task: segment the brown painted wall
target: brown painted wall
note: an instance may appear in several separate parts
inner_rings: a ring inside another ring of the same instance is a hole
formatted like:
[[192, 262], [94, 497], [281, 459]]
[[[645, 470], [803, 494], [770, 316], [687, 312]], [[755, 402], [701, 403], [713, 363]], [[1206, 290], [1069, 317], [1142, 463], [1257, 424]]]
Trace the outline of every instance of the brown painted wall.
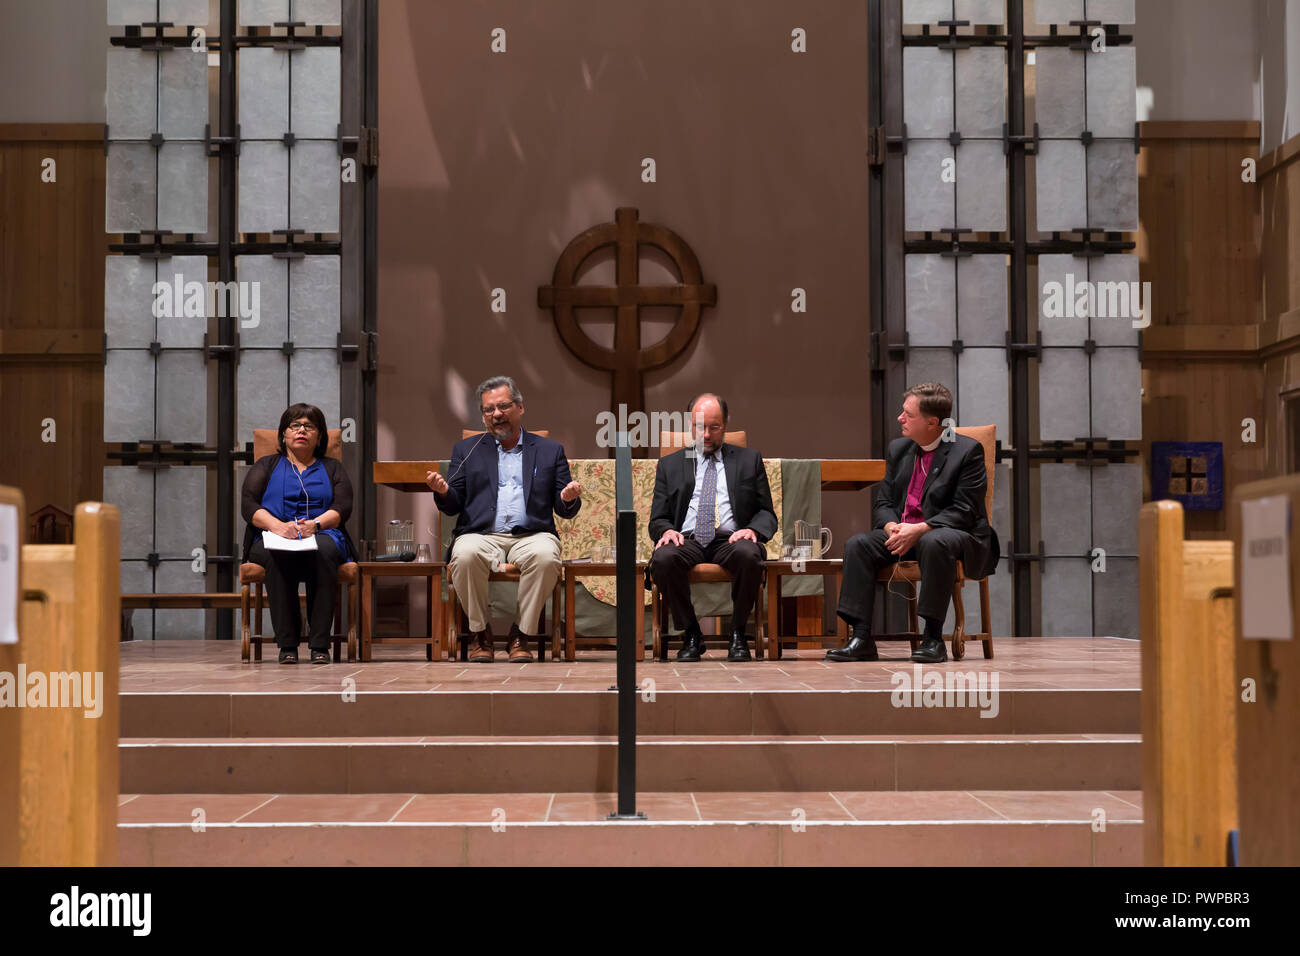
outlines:
[[[729, 398], [733, 421], [766, 456], [863, 457], [868, 451], [866, 6], [854, 0], [830, 0], [797, 10], [778, 4], [649, 0], [449, 3], [391, 1], [383, 5], [380, 21], [380, 458], [446, 457], [463, 424], [478, 424], [462, 404], [467, 391], [490, 374], [513, 374], [525, 394], [526, 425], [549, 428], [572, 457], [596, 457], [596, 414], [610, 405], [610, 375], [583, 365], [563, 347], [549, 314], [537, 306], [537, 287], [550, 282], [557, 255], [570, 239], [628, 205], [682, 235], [719, 293], [685, 356], [645, 379], [650, 410], [681, 410], [695, 391], [714, 388]], [[867, 526], [866, 499], [840, 493], [826, 497], [837, 540]], [[380, 521], [400, 516], [432, 517], [429, 500], [379, 490]], [[612, 343], [612, 322], [589, 319], [595, 341]], [[667, 272], [643, 261], [642, 282], [672, 282]], [[791, 313], [791, 289], [807, 290], [808, 313]], [[791, 52], [791, 30], [806, 29], [808, 53]], [[644, 157], [657, 161], [657, 183], [640, 181]], [[595, 267], [587, 281], [612, 282], [612, 262]], [[506, 30], [506, 53], [491, 53], [491, 30]], [[493, 288], [506, 289], [507, 312], [489, 309]], [[663, 317], [642, 339], [649, 345], [668, 329]]]

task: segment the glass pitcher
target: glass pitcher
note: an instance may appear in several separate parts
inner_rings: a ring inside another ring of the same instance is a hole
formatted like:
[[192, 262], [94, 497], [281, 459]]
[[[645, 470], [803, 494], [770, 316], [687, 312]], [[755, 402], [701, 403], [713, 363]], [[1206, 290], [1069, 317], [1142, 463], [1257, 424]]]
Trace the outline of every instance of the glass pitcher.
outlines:
[[386, 554], [400, 554], [406, 551], [414, 551], [414, 536], [413, 521], [408, 519], [392, 519], [386, 524]]
[[828, 528], [822, 527], [800, 520], [795, 521], [795, 551], [807, 559], [821, 559], [824, 554], [828, 553], [832, 542], [832, 531]]

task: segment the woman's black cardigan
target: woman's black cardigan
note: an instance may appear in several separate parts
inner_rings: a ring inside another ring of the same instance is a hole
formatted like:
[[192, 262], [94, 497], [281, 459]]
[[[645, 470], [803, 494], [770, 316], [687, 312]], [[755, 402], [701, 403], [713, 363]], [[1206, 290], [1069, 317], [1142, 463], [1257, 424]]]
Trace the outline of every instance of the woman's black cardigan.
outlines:
[[[247, 563], [257, 533], [261, 530], [255, 527], [252, 521], [253, 515], [263, 507], [261, 503], [273, 470], [284, 456], [276, 453], [263, 457], [252, 465], [245, 477], [241, 493], [241, 513], [247, 524], [243, 546], [243, 561]], [[353, 506], [353, 492], [349, 477], [341, 461], [331, 458], [320, 458], [321, 462], [331, 481], [333, 500], [328, 510], [336, 510], [341, 517], [339, 528], [346, 538], [353, 560], [357, 560], [359, 553], [346, 528]]]

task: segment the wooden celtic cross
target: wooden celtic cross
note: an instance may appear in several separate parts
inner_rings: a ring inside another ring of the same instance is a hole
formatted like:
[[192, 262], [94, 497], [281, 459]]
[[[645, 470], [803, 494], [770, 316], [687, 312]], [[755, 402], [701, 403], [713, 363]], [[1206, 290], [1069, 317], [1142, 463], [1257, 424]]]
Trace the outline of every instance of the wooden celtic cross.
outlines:
[[[542, 308], [553, 309], [554, 323], [566, 347], [586, 365], [613, 373], [611, 409], [616, 415], [621, 404], [629, 411], [644, 411], [644, 373], [664, 366], [683, 353], [697, 331], [703, 307], [716, 304], [716, 285], [704, 283], [698, 259], [683, 239], [662, 225], [638, 222], [638, 210], [630, 207], [617, 208], [615, 222], [596, 225], [570, 241], [557, 260], [551, 285], [539, 287], [538, 302]], [[596, 344], [586, 335], [575, 317], [576, 308], [617, 308], [613, 349]], [[677, 269], [680, 285], [640, 285], [640, 256], [643, 246], [653, 246], [667, 255]], [[639, 309], [644, 306], [677, 306], [681, 311], [666, 337], [648, 348], [642, 348]], [[575, 280], [585, 261], [600, 249], [616, 246], [615, 286], [575, 285]]]

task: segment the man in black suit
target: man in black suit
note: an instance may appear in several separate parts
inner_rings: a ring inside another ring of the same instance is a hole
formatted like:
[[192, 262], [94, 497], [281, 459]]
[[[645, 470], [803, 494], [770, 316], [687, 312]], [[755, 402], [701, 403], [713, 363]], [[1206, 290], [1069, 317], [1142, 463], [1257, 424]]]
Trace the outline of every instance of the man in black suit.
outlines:
[[471, 631], [470, 662], [492, 662], [495, 655], [489, 617], [489, 575], [497, 561], [516, 564], [520, 571], [518, 617], [509, 634], [508, 659], [513, 662], [534, 660], [527, 644], [539, 627], [540, 614], [561, 570], [561, 549], [552, 513], [571, 519], [581, 509], [580, 484], [571, 480], [567, 459], [560, 443], [522, 430], [521, 421], [524, 410], [522, 395], [512, 378], [500, 376], [487, 379], [476, 390], [487, 433], [461, 440], [453, 447], [447, 477], [428, 471], [426, 480], [442, 513], [459, 516], [448, 555], [451, 580], [466, 611]]
[[827, 661], [873, 661], [879, 659], [870, 633], [877, 571], [900, 560], [918, 561], [921, 579], [918, 614], [924, 621], [924, 636], [911, 660], [922, 663], [938, 663], [948, 660], [941, 632], [954, 587], [956, 562], [961, 559], [967, 576], [977, 578], [994, 572], [1001, 548], [985, 510], [987, 475], [983, 445], [970, 438], [944, 430], [943, 421], [951, 417], [952, 395], [942, 384], [928, 383], [908, 388], [899, 420], [903, 436], [889, 445], [886, 479], [875, 489], [874, 531], [854, 536], [845, 545], [842, 588], [837, 612], [853, 629], [845, 646], [827, 652]]
[[724, 443], [728, 411], [726, 401], [708, 392], [696, 398], [689, 407], [695, 444], [658, 460], [649, 531], [655, 546], [648, 570], [684, 635], [678, 661], [698, 661], [702, 653], [702, 635], [689, 594], [688, 573], [696, 565], [707, 561], [723, 566], [731, 576], [733, 609], [729, 661], [752, 661], [744, 630], [756, 602], [765, 556], [763, 544], [776, 532], [777, 524], [763, 460], [757, 452]]

